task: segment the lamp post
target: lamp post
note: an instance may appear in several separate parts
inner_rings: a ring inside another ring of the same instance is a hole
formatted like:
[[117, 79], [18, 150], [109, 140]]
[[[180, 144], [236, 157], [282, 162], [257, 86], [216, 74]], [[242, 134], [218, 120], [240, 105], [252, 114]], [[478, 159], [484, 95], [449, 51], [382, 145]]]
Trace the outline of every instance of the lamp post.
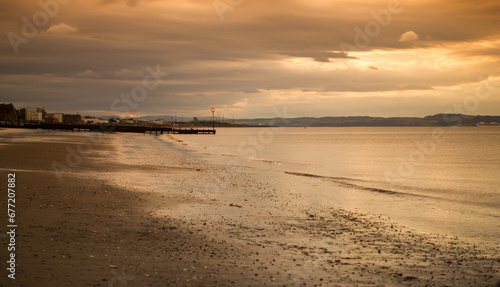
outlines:
[[212, 111], [213, 119], [213, 128], [215, 131], [215, 120], [214, 116], [215, 108], [212, 108], [211, 111]]

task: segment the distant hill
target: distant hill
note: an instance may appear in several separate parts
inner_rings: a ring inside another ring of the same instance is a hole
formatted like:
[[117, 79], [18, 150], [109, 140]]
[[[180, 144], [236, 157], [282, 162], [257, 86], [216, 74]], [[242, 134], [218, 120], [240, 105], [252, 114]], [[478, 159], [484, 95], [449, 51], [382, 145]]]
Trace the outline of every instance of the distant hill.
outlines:
[[500, 116], [476, 116], [457, 114], [436, 114], [438, 115], [428, 116], [423, 118], [415, 117], [390, 117], [386, 118], [382, 117], [357, 116], [343, 117], [323, 117], [319, 118], [307, 117], [285, 119], [273, 118], [245, 119], [234, 120], [237, 124], [258, 125], [285, 126], [294, 127], [359, 127], [363, 126], [367, 127], [374, 126], [451, 126], [456, 125], [473, 126], [481, 122], [495, 122], [500, 123]]
[[[312, 117], [288, 118], [287, 119], [273, 118], [241, 119], [235, 119], [234, 122], [239, 125], [260, 126], [278, 126], [301, 127], [359, 127], [382, 126], [452, 126], [456, 125], [469, 126], [474, 126], [482, 122], [488, 123], [493, 122], [500, 123], [500, 116], [476, 116], [460, 114], [438, 114], [424, 117], [378, 117], [360, 116], [338, 117], [322, 117], [318, 118]], [[139, 120], [145, 120], [152, 121], [160, 119], [167, 121], [177, 118], [177, 121], [191, 122], [193, 118], [167, 115], [162, 116], [146, 116], [133, 118]], [[199, 122], [211, 122], [212, 117], [198, 117]], [[118, 116], [104, 116], [103, 118], [118, 118]], [[224, 122], [232, 122], [232, 119]]]

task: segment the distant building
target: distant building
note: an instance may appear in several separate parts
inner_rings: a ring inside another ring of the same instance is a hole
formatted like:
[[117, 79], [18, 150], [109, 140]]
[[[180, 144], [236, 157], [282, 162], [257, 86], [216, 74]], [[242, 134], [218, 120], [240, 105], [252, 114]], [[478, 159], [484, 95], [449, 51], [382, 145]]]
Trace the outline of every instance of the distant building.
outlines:
[[165, 121], [161, 119], [158, 119], [154, 121], [155, 124], [160, 125], [164, 125], [165, 123]]
[[57, 122], [58, 123], [63, 123], [64, 119], [64, 114], [60, 113], [54, 113], [53, 116], [55, 120], [56, 118]]
[[25, 113], [25, 120], [28, 121], [34, 121], [41, 122], [45, 121], [46, 113], [42, 106], [41, 105], [37, 107], [30, 107], [26, 108]]
[[61, 113], [47, 113], [46, 116], [45, 122], [50, 123], [62, 123], [63, 121], [63, 114]]
[[499, 126], [500, 124], [497, 122], [490, 122], [488, 123], [484, 122], [480, 122], [475, 126]]
[[46, 115], [45, 122], [48, 123], [58, 123], [57, 119], [54, 118], [54, 114], [52, 113], [47, 113]]
[[3, 121], [17, 121], [18, 119], [18, 117], [17, 112], [12, 103], [8, 104], [0, 104], [0, 120]]
[[60, 123], [75, 124], [85, 122], [87, 121], [83, 121], [81, 116], [77, 114], [76, 115], [72, 114], [54, 113], [50, 114], [46, 114], [46, 120], [44, 120], [48, 123]]
[[63, 114], [63, 123], [73, 124], [82, 123], [82, 117], [78, 114], [74, 115], [70, 114]]
[[104, 119], [88, 117], [84, 118], [82, 118], [82, 122], [85, 124], [106, 124], [110, 121]]
[[20, 108], [22, 109], [17, 110], [18, 118], [19, 121], [25, 121], [26, 109], [24, 108]]

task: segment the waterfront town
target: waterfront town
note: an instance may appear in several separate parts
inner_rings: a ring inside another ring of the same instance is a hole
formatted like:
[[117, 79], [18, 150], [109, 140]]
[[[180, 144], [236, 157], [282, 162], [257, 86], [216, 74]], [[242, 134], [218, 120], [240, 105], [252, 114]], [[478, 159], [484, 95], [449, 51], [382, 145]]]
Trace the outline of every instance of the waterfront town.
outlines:
[[[193, 117], [192, 121], [178, 121], [175, 117], [170, 121], [162, 119], [150, 120], [127, 118], [129, 119], [124, 119], [117, 117], [107, 118], [100, 118], [88, 116], [82, 116], [78, 114], [54, 113], [47, 113], [41, 104], [35, 107], [28, 107], [16, 109], [13, 103], [0, 103], [0, 123], [29, 123], [38, 124], [42, 123], [51, 124], [91, 124], [108, 124], [131, 125], [140, 125], [185, 126], [211, 126], [213, 122], [209, 121], [200, 120], [196, 117]], [[220, 119], [216, 121], [218, 126], [228, 125], [229, 123], [222, 121]]]
[[4, 104], [0, 104], [0, 121], [15, 122], [45, 123], [66, 123], [70, 124], [87, 123], [90, 121], [97, 123], [94, 121], [100, 121], [108, 123], [108, 121], [106, 120], [91, 118], [93, 119], [86, 118], [82, 118], [82, 116], [78, 114], [50, 113], [46, 112], [42, 105], [35, 107], [28, 107], [24, 108], [16, 109], [12, 103], [8, 104], [2, 103]]
[[176, 117], [170, 117], [172, 120], [160, 119], [154, 119], [150, 120], [142, 118], [121, 118], [117, 116], [100, 118], [89, 116], [82, 116], [79, 114], [51, 113], [46, 112], [42, 105], [34, 107], [28, 107], [16, 109], [13, 103], [0, 103], [0, 126], [12, 128], [21, 128], [58, 130], [95, 131], [131, 132], [140, 133], [154, 133], [158, 134], [169, 133], [198, 134], [215, 134], [215, 127], [244, 127], [249, 125], [225, 121], [215, 116], [210, 119], [199, 119], [195, 117], [186, 122], [182, 116], [180, 120]]

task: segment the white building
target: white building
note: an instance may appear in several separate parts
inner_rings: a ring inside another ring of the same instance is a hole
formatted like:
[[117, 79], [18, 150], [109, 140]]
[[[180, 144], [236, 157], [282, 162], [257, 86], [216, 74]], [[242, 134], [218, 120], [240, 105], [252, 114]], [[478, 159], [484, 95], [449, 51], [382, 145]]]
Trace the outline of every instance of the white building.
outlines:
[[37, 107], [30, 107], [26, 108], [25, 116], [25, 120], [28, 121], [40, 121], [40, 122], [45, 120], [45, 117], [46, 113], [42, 106], [41, 105]]
[[161, 119], [157, 119], [159, 120], [155, 120], [154, 123], [160, 125], [164, 125], [165, 123], [165, 121]]

